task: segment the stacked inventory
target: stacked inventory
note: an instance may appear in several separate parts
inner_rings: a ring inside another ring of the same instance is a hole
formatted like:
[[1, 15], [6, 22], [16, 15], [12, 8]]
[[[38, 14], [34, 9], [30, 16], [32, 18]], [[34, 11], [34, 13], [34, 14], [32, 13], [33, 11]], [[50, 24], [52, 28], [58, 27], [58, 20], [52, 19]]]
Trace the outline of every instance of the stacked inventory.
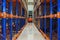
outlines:
[[[25, 12], [27, 12], [27, 11], [24, 7], [24, 5], [23, 7], [21, 2], [23, 1], [17, 0], [13, 1], [15, 0], [9, 0], [11, 1], [7, 0], [2, 0], [4, 1], [0, 0], [0, 40], [12, 40], [13, 36], [19, 32], [17, 31], [20, 31], [23, 26], [24, 26], [26, 22], [25, 21], [25, 16], [26, 18]], [[20, 5], [20, 6], [19, 7], [19, 5]], [[21, 8], [21, 6], [22, 6], [22, 7]]]

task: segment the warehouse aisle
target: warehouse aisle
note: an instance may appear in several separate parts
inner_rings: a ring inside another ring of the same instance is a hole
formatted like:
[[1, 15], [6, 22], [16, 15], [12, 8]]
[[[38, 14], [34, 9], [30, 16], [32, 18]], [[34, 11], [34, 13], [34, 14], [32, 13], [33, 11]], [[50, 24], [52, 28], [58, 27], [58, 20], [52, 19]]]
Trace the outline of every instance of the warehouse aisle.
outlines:
[[24, 29], [21, 34], [17, 39], [18, 40], [46, 40], [38, 30], [35, 26], [34, 23], [28, 23]]

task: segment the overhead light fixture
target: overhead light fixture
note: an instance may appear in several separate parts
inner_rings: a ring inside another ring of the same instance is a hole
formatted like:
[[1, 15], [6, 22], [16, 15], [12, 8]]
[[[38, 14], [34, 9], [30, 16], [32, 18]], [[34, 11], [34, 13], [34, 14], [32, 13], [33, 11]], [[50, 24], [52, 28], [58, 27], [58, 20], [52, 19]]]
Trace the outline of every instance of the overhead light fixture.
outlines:
[[28, 0], [28, 2], [34, 2], [34, 0]]

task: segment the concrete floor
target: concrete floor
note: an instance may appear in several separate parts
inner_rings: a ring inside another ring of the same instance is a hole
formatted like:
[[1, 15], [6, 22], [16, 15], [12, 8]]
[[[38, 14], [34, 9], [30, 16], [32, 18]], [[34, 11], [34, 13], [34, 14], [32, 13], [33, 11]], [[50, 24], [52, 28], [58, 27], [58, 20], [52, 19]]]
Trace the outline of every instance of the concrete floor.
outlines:
[[38, 30], [35, 26], [34, 23], [28, 23], [24, 29], [21, 34], [17, 39], [18, 40], [46, 40]]

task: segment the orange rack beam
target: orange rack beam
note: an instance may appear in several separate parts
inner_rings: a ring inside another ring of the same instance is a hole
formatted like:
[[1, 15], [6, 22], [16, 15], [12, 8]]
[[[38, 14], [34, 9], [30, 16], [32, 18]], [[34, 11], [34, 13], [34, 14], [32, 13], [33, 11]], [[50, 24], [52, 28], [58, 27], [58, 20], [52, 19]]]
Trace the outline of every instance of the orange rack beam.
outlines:
[[3, 16], [3, 15], [0, 11], [0, 18], [4, 17]]
[[40, 29], [41, 34], [47, 39], [45, 40], [50, 40], [48, 36], [41, 30]]
[[39, 19], [40, 18], [60, 18], [59, 14], [60, 16], [60, 13], [56, 13], [58, 14], [52, 14], [39, 17], [35, 17]]
[[19, 37], [26, 25], [27, 24], [25, 24], [18, 33], [14, 36], [12, 40], [15, 40]]
[[0, 12], [0, 18], [20, 18], [25, 19], [25, 17], [15, 15], [11, 14], [3, 13]]

